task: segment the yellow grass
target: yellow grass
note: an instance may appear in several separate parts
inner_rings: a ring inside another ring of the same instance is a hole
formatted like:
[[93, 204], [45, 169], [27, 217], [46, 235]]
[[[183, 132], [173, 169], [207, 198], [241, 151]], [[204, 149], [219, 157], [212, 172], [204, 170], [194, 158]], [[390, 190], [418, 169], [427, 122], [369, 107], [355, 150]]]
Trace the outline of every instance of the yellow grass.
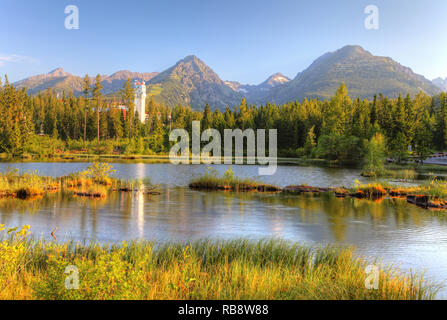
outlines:
[[[150, 243], [125, 242], [120, 246], [82, 245], [69, 242], [62, 244], [35, 242], [20, 235], [0, 244], [0, 299], [183, 299], [187, 300], [194, 299], [433, 299], [438, 289], [424, 281], [420, 275], [402, 274], [390, 268], [380, 267], [378, 289], [367, 289], [365, 285], [366, 276], [365, 269], [368, 264], [365, 260], [355, 256], [352, 249], [327, 248], [308, 248], [298, 244], [275, 240], [250, 241], [241, 239], [229, 241], [210, 241], [206, 240], [183, 244], [174, 243], [161, 245]], [[66, 266], [75, 265], [79, 272], [79, 290], [69, 290], [65, 288]]]

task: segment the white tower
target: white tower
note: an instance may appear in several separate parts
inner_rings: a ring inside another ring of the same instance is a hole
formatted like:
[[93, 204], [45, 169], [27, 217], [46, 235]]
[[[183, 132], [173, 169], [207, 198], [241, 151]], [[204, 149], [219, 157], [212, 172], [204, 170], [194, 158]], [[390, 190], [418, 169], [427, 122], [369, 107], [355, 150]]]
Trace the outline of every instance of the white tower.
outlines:
[[135, 81], [135, 113], [138, 112], [140, 122], [145, 123], [146, 119], [145, 105], [146, 97], [146, 86], [144, 81], [138, 82], [140, 81]]

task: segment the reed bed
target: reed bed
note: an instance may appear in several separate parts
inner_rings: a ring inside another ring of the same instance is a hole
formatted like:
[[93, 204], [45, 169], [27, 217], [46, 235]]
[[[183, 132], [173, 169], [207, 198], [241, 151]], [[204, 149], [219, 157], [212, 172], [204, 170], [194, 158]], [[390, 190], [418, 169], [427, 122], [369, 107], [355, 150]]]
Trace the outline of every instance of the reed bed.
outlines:
[[354, 187], [350, 189], [350, 194], [356, 197], [361, 198], [366, 198], [371, 199], [380, 198], [386, 196], [388, 193], [387, 189], [386, 191], [386, 186], [381, 183], [360, 184], [356, 180]]
[[[305, 185], [293, 185], [282, 188], [276, 186], [263, 184], [250, 179], [242, 179], [234, 176], [231, 166], [221, 177], [215, 169], [208, 168], [204, 175], [191, 181], [189, 185], [190, 189], [207, 190], [244, 191], [279, 192], [289, 194], [300, 194], [311, 193], [315, 194], [328, 193], [332, 193], [339, 198], [352, 197], [374, 200], [381, 199], [387, 196], [398, 197], [407, 197], [408, 202], [425, 208], [442, 209], [447, 209], [447, 181], [437, 179], [434, 177], [428, 182], [415, 186], [406, 187], [402, 186], [397, 186], [384, 182], [376, 182], [365, 184], [361, 184], [357, 179], [353, 186], [349, 188], [342, 187], [332, 188], [322, 188]], [[411, 177], [412, 172], [408, 170], [405, 174], [407, 178]]]
[[[0, 246], [0, 299], [89, 299], [93, 300], [120, 299], [277, 299], [285, 300], [290, 299], [434, 299], [440, 287], [426, 282], [422, 276], [415, 274], [403, 274], [389, 267], [380, 267], [378, 289], [367, 289], [365, 285], [367, 261], [354, 254], [353, 249], [332, 247], [313, 248], [280, 240], [267, 239], [256, 241], [241, 239], [225, 241], [205, 240], [183, 243], [124, 242], [120, 245], [84, 245], [72, 242], [57, 244], [52, 242], [36, 241], [21, 235], [4, 240]], [[65, 283], [67, 266], [75, 266], [79, 271], [79, 290], [66, 290]]]
[[115, 171], [111, 166], [105, 163], [94, 163], [84, 171], [73, 173], [67, 176], [57, 178], [38, 176], [35, 171], [19, 174], [17, 169], [9, 169], [5, 172], [0, 172], [0, 198], [11, 198], [30, 199], [42, 196], [46, 193], [50, 192], [69, 191], [75, 196], [94, 198], [105, 198], [109, 191], [141, 191], [153, 194], [160, 194], [154, 190], [158, 186], [152, 186], [149, 178], [138, 180], [122, 180], [111, 176]]
[[17, 169], [8, 168], [7, 172], [0, 172], [0, 197], [14, 197], [24, 199], [42, 195], [46, 192], [60, 189], [60, 182], [55, 178], [38, 176], [35, 171], [31, 172], [26, 172], [22, 174], [19, 174]]
[[418, 178], [418, 173], [413, 169], [403, 169], [399, 170], [386, 170], [386, 177], [398, 179], [405, 180], [405, 181], [414, 180]]
[[426, 196], [430, 199], [437, 200], [447, 200], [447, 181], [434, 178], [420, 185], [412, 186], [397, 186], [382, 182], [377, 182], [369, 184], [361, 184], [356, 182], [353, 188], [351, 188], [351, 192], [362, 191], [366, 193], [380, 193], [384, 195], [388, 194], [392, 196], [405, 196], [409, 195]]
[[365, 170], [362, 171], [361, 175], [366, 177], [377, 178], [390, 178], [408, 181], [416, 180], [417, 179], [419, 175], [415, 169], [394, 169], [392, 170], [388, 169], [384, 169], [383, 171], [377, 172]]
[[210, 168], [206, 170], [205, 174], [198, 178], [197, 178], [190, 182], [189, 187], [193, 189], [210, 190], [242, 191], [249, 191], [272, 192], [278, 192], [282, 190], [280, 187], [275, 186], [261, 183], [249, 178], [240, 178], [235, 176], [233, 171], [231, 167], [221, 176], [218, 174], [217, 170]]

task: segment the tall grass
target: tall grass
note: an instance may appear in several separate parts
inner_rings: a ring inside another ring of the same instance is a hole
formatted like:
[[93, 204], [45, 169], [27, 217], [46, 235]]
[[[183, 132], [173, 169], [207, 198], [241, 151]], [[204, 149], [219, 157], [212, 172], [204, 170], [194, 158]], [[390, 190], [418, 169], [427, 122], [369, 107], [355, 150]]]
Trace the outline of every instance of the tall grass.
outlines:
[[190, 182], [189, 187], [195, 189], [221, 190], [244, 191], [253, 191], [272, 192], [276, 192], [281, 191], [281, 188], [276, 186], [261, 183], [249, 178], [242, 178], [236, 177], [231, 167], [229, 167], [221, 177], [216, 170], [212, 168], [207, 168], [205, 174], [198, 178], [197, 178]]
[[60, 189], [60, 183], [56, 179], [49, 177], [42, 177], [37, 175], [35, 171], [19, 174], [18, 169], [7, 168], [9, 169], [5, 172], [0, 172], [0, 197], [13, 197], [26, 198], [41, 195], [48, 191]]
[[418, 175], [418, 173], [413, 169], [404, 169], [402, 170], [385, 170], [386, 174], [384, 176], [391, 178], [400, 179], [407, 181], [409, 180], [413, 180], [417, 179]]
[[[216, 299], [434, 299], [438, 288], [427, 283], [421, 276], [414, 274], [402, 274], [387, 267], [380, 268], [378, 290], [366, 289], [365, 284], [367, 262], [354, 254], [352, 249], [343, 249], [334, 247], [312, 248], [280, 240], [267, 240], [253, 241], [242, 239], [226, 241], [204, 240], [186, 243], [170, 243], [158, 245], [150, 242], [125, 242], [120, 245], [83, 245], [70, 242], [60, 244], [22, 239], [17, 240], [9, 238], [0, 245], [0, 299]], [[65, 267], [75, 265], [79, 271], [79, 290], [67, 290], [64, 286], [66, 276]]]
[[210, 167], [206, 170], [205, 174], [198, 178], [194, 180], [190, 183], [190, 187], [194, 188], [211, 189], [230, 189], [237, 190], [251, 188], [255, 188], [257, 182], [251, 179], [247, 178], [240, 178], [235, 176], [231, 166], [221, 177], [216, 170]]
[[362, 172], [362, 176], [376, 178], [391, 178], [403, 180], [407, 181], [412, 180], [414, 180], [418, 178], [418, 173], [413, 169], [395, 169], [391, 170], [387, 169], [385, 169], [376, 172], [364, 170]]
[[151, 185], [149, 178], [138, 180], [121, 180], [113, 177], [114, 171], [112, 166], [106, 163], [96, 163], [91, 164], [85, 171], [73, 173], [67, 176], [56, 178], [39, 176], [34, 172], [27, 172], [19, 174], [18, 169], [9, 169], [5, 172], [0, 172], [0, 197], [4, 197], [28, 199], [37, 196], [41, 196], [47, 192], [68, 190], [75, 195], [99, 198], [105, 197], [109, 190], [113, 190], [130, 191], [146, 189], [150, 191], [156, 188]]

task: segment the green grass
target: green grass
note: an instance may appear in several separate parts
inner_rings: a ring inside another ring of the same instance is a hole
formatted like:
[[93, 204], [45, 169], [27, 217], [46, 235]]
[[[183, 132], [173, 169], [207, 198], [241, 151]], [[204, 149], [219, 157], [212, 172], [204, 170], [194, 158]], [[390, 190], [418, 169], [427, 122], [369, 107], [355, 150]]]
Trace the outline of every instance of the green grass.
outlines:
[[362, 175], [367, 177], [382, 178], [391, 178], [403, 180], [407, 181], [412, 180], [414, 180], [418, 178], [418, 173], [413, 169], [396, 169], [392, 170], [388, 169], [386, 169], [382, 171], [383, 172], [371, 174], [371, 173], [363, 171]]
[[274, 192], [281, 191], [281, 188], [271, 185], [261, 183], [249, 178], [240, 178], [235, 176], [231, 166], [224, 174], [220, 176], [217, 171], [217, 170], [210, 168], [207, 169], [204, 175], [191, 181], [189, 187], [193, 189], [212, 190], [220, 190], [243, 191], [270, 191]]
[[[400, 273], [390, 267], [381, 266], [379, 270], [379, 285], [377, 290], [365, 288], [366, 273], [365, 268], [369, 263], [354, 254], [353, 249], [332, 247], [316, 248], [305, 247], [299, 244], [278, 240], [267, 240], [253, 241], [242, 239], [228, 241], [206, 240], [183, 243], [124, 242], [120, 245], [104, 245], [94, 244], [87, 246], [70, 242], [59, 244], [28, 239], [18, 231], [19, 235], [3, 242], [0, 246], [0, 299], [146, 299], [292, 299], [434, 299], [439, 287], [425, 281], [421, 275]], [[67, 290], [64, 285], [66, 277], [65, 268], [71, 265], [79, 269], [79, 290]]]
[[388, 170], [413, 170], [419, 173], [438, 172], [447, 172], [447, 166], [431, 164], [412, 164], [414, 163], [406, 164], [400, 164], [390, 163], [392, 164], [387, 164], [385, 168]]
[[149, 178], [137, 180], [124, 180], [113, 177], [114, 171], [112, 166], [106, 163], [99, 163], [97, 162], [90, 165], [85, 171], [73, 173], [67, 176], [55, 178], [39, 176], [34, 172], [27, 172], [19, 174], [17, 169], [9, 169], [5, 172], [0, 172], [0, 198], [15, 198], [26, 199], [40, 197], [49, 192], [63, 192], [67, 191], [77, 196], [82, 196], [98, 198], [103, 198], [107, 196], [108, 191], [130, 191], [141, 190], [149, 192], [154, 190], [156, 186], [152, 186]]
[[23, 199], [42, 195], [46, 192], [60, 189], [60, 182], [56, 179], [49, 177], [43, 177], [39, 176], [34, 172], [27, 172], [20, 174], [18, 173], [18, 169], [14, 169], [8, 168], [8, 170], [4, 172], [0, 172], [0, 197], [15, 197]]
[[194, 188], [211, 189], [220, 189], [226, 187], [236, 190], [243, 187], [247, 187], [256, 185], [256, 182], [254, 180], [247, 178], [243, 179], [234, 176], [234, 173], [230, 167], [221, 177], [219, 175], [216, 169], [208, 168], [205, 173], [205, 174], [198, 178], [193, 180], [190, 184], [190, 187]]

